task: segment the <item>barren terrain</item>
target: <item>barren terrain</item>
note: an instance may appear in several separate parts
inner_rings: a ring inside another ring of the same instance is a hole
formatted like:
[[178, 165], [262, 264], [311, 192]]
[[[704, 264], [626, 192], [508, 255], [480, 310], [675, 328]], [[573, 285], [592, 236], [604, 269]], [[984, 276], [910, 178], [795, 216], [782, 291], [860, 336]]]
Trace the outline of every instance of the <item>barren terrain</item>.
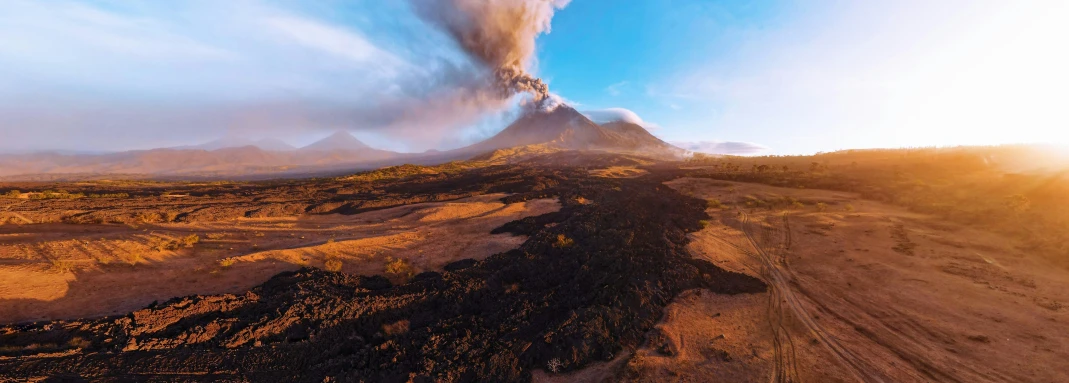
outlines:
[[[289, 381], [526, 380], [552, 362], [557, 373], [577, 370], [638, 348], [675, 295], [698, 288], [724, 294], [764, 292], [767, 286], [752, 276], [729, 272], [685, 254], [686, 234], [701, 229], [704, 201], [677, 194], [661, 183], [675, 177], [673, 169], [632, 178], [596, 177], [589, 171], [614, 166], [637, 166], [636, 161], [625, 156], [567, 153], [561, 158], [534, 158], [531, 163], [586, 163], [592, 167], [507, 165], [442, 172], [431, 169], [400, 169], [332, 180], [260, 184], [156, 185], [162, 192], [138, 185], [102, 190], [112, 195], [127, 187], [130, 197], [103, 199], [20, 200], [5, 210], [39, 223], [9, 226], [17, 273], [29, 281], [54, 274], [49, 297], [5, 299], [12, 320], [42, 318], [50, 320], [0, 327], [0, 374], [14, 378], [72, 377], [112, 380], [153, 377], [170, 380]], [[63, 185], [67, 194], [101, 185]], [[203, 233], [203, 241], [188, 241], [189, 233]], [[132, 257], [147, 248], [152, 256]]]
[[56, 377], [114, 380], [145, 378], [172, 381], [440, 381], [927, 382], [1041, 382], [1069, 380], [1069, 372], [1057, 367], [1069, 354], [1069, 336], [1062, 331], [1069, 294], [1069, 271], [1046, 255], [1036, 255], [1019, 239], [868, 199], [852, 192], [780, 187], [712, 179], [703, 171], [616, 155], [564, 152], [531, 158], [523, 165], [394, 168], [337, 179], [239, 184], [64, 184], [66, 192], [128, 193], [129, 198], [3, 199], [8, 224], [0, 227], [0, 322], [17, 323], [0, 327], [0, 377], [17, 379]]
[[[548, 199], [505, 204], [499, 201], [505, 195], [491, 194], [448, 202], [423, 203], [351, 215], [340, 214], [265, 218], [242, 218], [192, 223], [149, 223], [138, 225], [99, 225], [56, 224], [0, 226], [0, 318], [0, 322], [65, 319], [120, 314], [175, 297], [196, 294], [238, 293], [250, 289], [278, 273], [306, 266], [323, 267], [328, 259], [341, 261], [341, 271], [365, 275], [382, 274], [390, 260], [403, 259], [411, 266], [413, 275], [421, 271], [440, 271], [443, 265], [464, 258], [479, 259], [517, 247], [525, 238], [508, 234], [488, 235], [489, 231], [507, 222], [528, 216], [545, 214], [560, 209], [557, 201]], [[152, 247], [158, 242], [178, 240], [192, 234], [200, 238], [193, 246], [159, 250]]]
[[[1069, 335], [1062, 330], [1069, 316], [1063, 306], [1069, 301], [1069, 272], [1019, 248], [1015, 240], [860, 198], [851, 193], [786, 188], [704, 179], [685, 178], [669, 182], [672, 187], [698, 197], [719, 200], [724, 206], [709, 209], [712, 218], [706, 228], [691, 235], [690, 252], [723, 268], [758, 275], [772, 286], [769, 299], [756, 299], [752, 296], [687, 296], [668, 307], [664, 326], [670, 346], [682, 350], [672, 357], [645, 357], [638, 366], [640, 379], [654, 381], [670, 376], [689, 381], [759, 381], [771, 373], [775, 381], [861, 381], [1040, 382], [1069, 380], [1069, 371], [1057, 367], [1069, 354]], [[803, 204], [787, 209], [757, 207], [757, 201], [775, 202], [788, 197]], [[730, 361], [693, 356], [711, 348], [729, 350]], [[764, 328], [752, 328], [754, 320]]]

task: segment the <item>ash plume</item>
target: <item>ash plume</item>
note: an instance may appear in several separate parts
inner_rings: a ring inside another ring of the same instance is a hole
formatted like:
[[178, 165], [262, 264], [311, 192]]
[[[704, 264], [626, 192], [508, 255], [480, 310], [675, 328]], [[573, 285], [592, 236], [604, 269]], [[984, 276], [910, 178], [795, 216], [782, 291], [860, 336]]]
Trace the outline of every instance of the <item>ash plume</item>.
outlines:
[[505, 99], [522, 92], [530, 93], [538, 106], [550, 97], [547, 85], [538, 78], [531, 75], [527, 70], [534, 56], [536, 36], [550, 31], [550, 23], [555, 11], [567, 5], [570, 0], [410, 0], [421, 18], [440, 28], [458, 44], [468, 56], [491, 73], [489, 82], [496, 97]]

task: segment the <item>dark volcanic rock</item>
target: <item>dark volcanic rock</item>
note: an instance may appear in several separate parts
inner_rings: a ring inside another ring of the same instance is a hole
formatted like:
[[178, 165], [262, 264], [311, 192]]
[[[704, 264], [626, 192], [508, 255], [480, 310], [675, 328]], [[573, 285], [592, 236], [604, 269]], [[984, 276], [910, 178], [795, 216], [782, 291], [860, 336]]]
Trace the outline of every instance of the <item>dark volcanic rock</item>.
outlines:
[[583, 169], [535, 169], [519, 166], [475, 171], [426, 184], [409, 185], [404, 194], [417, 201], [427, 194], [460, 188], [515, 192], [506, 199], [507, 203], [552, 195], [561, 197], [562, 211], [509, 223], [497, 230], [530, 235], [521, 248], [477, 261], [457, 261], [441, 273], [422, 273], [408, 283], [395, 286], [381, 276], [366, 277], [308, 269], [280, 274], [244, 295], [195, 296], [175, 299], [121, 317], [0, 327], [0, 355], [15, 357], [0, 359], [0, 376], [15, 379], [46, 376], [81, 377], [94, 380], [225, 381], [369, 381], [528, 381], [532, 369], [544, 368], [549, 359], [559, 359], [565, 370], [574, 370], [640, 345], [667, 305], [680, 292], [698, 287], [729, 294], [765, 291], [765, 285], [757, 279], [720, 269], [707, 262], [690, 258], [685, 252], [686, 233], [700, 229], [699, 221], [706, 218], [703, 201], [684, 196], [661, 184], [674, 174], [658, 170], [648, 176], [624, 180], [590, 178]]

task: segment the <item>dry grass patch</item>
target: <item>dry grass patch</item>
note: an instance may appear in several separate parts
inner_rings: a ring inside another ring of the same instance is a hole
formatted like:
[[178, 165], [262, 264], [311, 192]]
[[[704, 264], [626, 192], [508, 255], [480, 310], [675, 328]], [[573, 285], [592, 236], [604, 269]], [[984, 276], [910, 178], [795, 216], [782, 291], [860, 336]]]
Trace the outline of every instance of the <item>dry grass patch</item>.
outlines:
[[403, 282], [415, 275], [415, 271], [411, 264], [408, 260], [401, 258], [395, 258], [387, 256], [385, 268], [385, 272], [389, 277], [392, 280]]
[[390, 324], [382, 325], [383, 332], [387, 335], [397, 335], [406, 333], [409, 329], [410, 324], [409, 320], [401, 320]]
[[648, 171], [629, 166], [614, 166], [608, 168], [591, 170], [590, 174], [597, 177], [610, 178], [633, 178], [648, 174]]
[[325, 270], [333, 272], [340, 272], [342, 268], [343, 264], [339, 259], [333, 257], [326, 260], [324, 266]]
[[574, 240], [570, 238], [563, 234], [559, 234], [557, 237], [557, 240], [555, 244], [557, 248], [558, 247], [562, 248], [569, 247], [573, 245], [574, 245]]

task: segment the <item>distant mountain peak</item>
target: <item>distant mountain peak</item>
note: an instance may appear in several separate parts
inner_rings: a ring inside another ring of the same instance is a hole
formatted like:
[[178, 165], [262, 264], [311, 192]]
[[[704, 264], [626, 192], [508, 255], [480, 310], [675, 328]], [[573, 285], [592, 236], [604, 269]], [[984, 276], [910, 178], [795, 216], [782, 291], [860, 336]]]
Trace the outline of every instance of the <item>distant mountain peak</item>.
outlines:
[[266, 138], [258, 140], [254, 140], [235, 136], [227, 136], [202, 144], [197, 145], [173, 147], [172, 149], [187, 150], [204, 150], [211, 151], [230, 148], [237, 148], [249, 146], [253, 146], [262, 150], [273, 151], [289, 151], [296, 148], [276, 138]]
[[343, 130], [339, 130], [327, 137], [301, 148], [302, 151], [350, 151], [371, 149], [370, 147], [355, 137], [350, 133]]

